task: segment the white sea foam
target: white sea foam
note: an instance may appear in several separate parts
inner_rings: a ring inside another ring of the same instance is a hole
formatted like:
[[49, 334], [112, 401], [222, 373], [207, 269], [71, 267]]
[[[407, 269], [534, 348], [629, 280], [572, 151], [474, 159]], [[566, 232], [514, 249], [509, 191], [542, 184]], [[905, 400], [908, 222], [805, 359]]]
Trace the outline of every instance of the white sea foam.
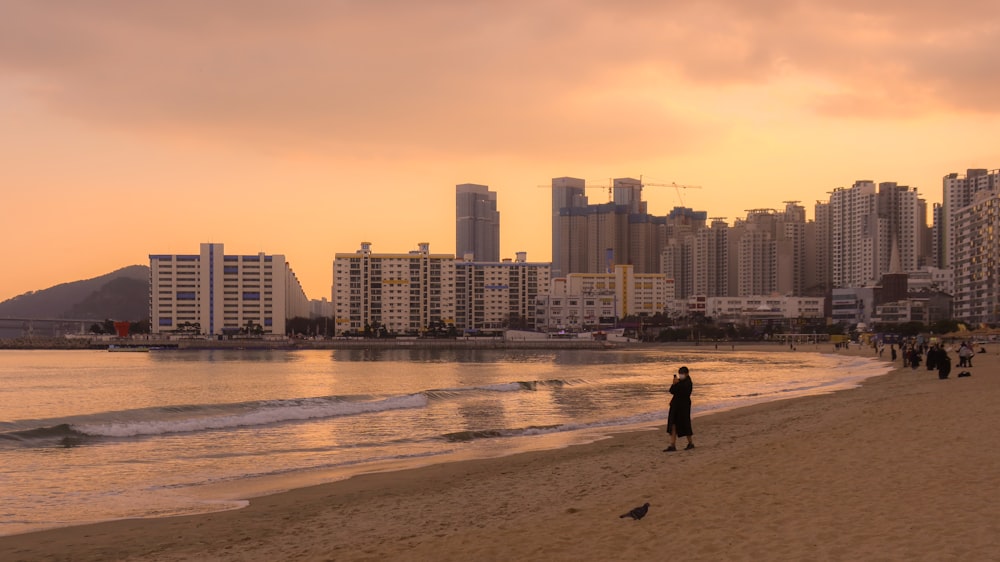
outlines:
[[420, 408], [427, 406], [427, 397], [421, 394], [412, 394], [378, 401], [366, 402], [327, 401], [293, 402], [277, 402], [278, 405], [265, 405], [260, 408], [245, 413], [220, 416], [164, 420], [140, 420], [125, 422], [86, 424], [71, 426], [74, 430], [88, 435], [110, 437], [131, 437], [145, 435], [156, 435], [264, 425], [290, 421], [327, 418], [401, 409]]

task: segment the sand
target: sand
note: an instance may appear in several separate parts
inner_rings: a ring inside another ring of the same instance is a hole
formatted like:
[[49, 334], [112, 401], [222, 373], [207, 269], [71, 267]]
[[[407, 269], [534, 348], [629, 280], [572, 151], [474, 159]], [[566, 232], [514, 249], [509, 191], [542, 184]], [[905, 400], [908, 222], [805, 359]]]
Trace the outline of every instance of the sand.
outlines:
[[[1000, 559], [1000, 449], [994, 431], [1000, 424], [1000, 363], [995, 345], [976, 357], [971, 377], [940, 380], [927, 370], [897, 370], [850, 390], [747, 407], [695, 418], [696, 450], [666, 453], [663, 430], [623, 434], [588, 445], [371, 475], [255, 499], [246, 509], [197, 516], [110, 522], [0, 538], [0, 560], [246, 560], [549, 560], [977, 560]], [[638, 521], [618, 517], [643, 502], [651, 503], [648, 516]], [[705, 376], [692, 366], [693, 381]]]

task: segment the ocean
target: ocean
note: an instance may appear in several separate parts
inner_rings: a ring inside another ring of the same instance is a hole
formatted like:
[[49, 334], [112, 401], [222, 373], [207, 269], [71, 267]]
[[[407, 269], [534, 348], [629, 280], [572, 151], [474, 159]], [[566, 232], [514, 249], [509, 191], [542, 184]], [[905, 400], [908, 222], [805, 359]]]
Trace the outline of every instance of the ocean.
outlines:
[[852, 387], [865, 378], [887, 373], [889, 363], [831, 353], [825, 344], [822, 350], [777, 353], [664, 347], [621, 350], [444, 350], [416, 349], [292, 351], [273, 350], [152, 351], [148, 353], [109, 353], [105, 351], [0, 351], [0, 486], [5, 500], [0, 508], [0, 536], [112, 519], [179, 515], [239, 508], [247, 503], [240, 498], [304, 485], [339, 480], [358, 473], [562, 447], [598, 439], [615, 432], [664, 424], [671, 376], [683, 364], [691, 369], [695, 416], [722, 409]]

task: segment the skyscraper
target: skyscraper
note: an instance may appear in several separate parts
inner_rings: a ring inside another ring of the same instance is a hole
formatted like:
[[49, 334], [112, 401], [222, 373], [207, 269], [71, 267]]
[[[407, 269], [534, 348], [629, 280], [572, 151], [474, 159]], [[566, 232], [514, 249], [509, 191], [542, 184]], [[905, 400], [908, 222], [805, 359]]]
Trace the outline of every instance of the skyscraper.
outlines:
[[456, 186], [456, 256], [462, 258], [467, 254], [472, 254], [475, 261], [496, 262], [500, 260], [500, 215], [497, 209], [497, 193], [489, 190], [488, 186], [473, 184], [461, 184]]
[[808, 274], [807, 288], [809, 288], [812, 294], [830, 294], [833, 287], [832, 280], [832, 260], [831, 256], [832, 246], [832, 233], [831, 229], [830, 202], [817, 200], [814, 209], [814, 224], [810, 247], [811, 265], [807, 270]]
[[833, 287], [863, 287], [879, 282], [882, 276], [890, 271], [890, 260], [896, 252], [901, 272], [906, 273], [916, 270], [919, 266], [923, 233], [920, 222], [927, 215], [915, 188], [899, 186], [892, 182], [882, 182], [877, 189], [873, 181], [863, 180], [856, 182], [850, 189], [838, 188], [831, 193], [829, 209], [831, 260]]
[[832, 277], [833, 287], [864, 287], [878, 280], [880, 273], [877, 264], [878, 219], [876, 186], [873, 181], [863, 180], [857, 182], [850, 188], [836, 188], [830, 197], [831, 253]]
[[588, 200], [585, 194], [585, 180], [576, 178], [562, 177], [552, 179], [551, 191], [552, 195], [552, 228], [551, 232], [552, 246], [552, 266], [551, 273], [552, 277], [562, 277], [571, 271], [569, 266], [571, 250], [576, 245], [569, 239], [581, 232], [580, 228], [572, 228], [568, 226], [564, 230], [560, 225], [560, 212], [564, 209], [572, 209], [587, 208]]

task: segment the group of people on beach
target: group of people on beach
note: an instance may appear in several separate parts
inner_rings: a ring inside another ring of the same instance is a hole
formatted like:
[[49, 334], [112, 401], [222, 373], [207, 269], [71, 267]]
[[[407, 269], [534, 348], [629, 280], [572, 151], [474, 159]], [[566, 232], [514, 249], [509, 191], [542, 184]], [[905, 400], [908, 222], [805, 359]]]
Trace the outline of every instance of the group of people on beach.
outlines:
[[[937, 370], [939, 379], [948, 379], [952, 366], [952, 360], [945, 345], [941, 343], [928, 344], [920, 343], [900, 344], [900, 352], [903, 367], [909, 367], [914, 370], [918, 369], [921, 363], [926, 363], [926, 369], [930, 371]], [[976, 353], [968, 342], [962, 342], [957, 351], [959, 361], [958, 366], [972, 368], [972, 358]], [[891, 358], [894, 363], [897, 358], [897, 353], [894, 345], [890, 345]], [[963, 372], [958, 376], [968, 376], [969, 372]], [[985, 353], [985, 348], [980, 351]]]
[[[675, 452], [677, 437], [685, 437], [687, 441], [686, 450], [694, 449], [691, 415], [691, 396], [694, 388], [687, 366], [682, 366], [674, 376], [668, 391], [671, 395], [666, 432], [670, 435], [669, 445], [662, 451], [667, 452]], [[915, 370], [925, 361], [927, 370], [936, 370], [940, 379], [948, 379], [952, 366], [952, 360], [945, 346], [939, 343], [931, 344], [914, 342], [909, 344], [900, 344], [899, 354], [902, 358], [902, 367], [910, 367]], [[959, 367], [972, 367], [972, 358], [976, 353], [969, 343], [963, 341], [957, 352], [959, 359]], [[895, 344], [890, 344], [891, 361], [895, 362], [897, 358], [897, 350]], [[877, 343], [874, 346], [877, 354], [881, 357], [884, 350], [885, 344]], [[958, 376], [968, 376], [969, 372], [962, 372]], [[986, 348], [982, 348], [979, 352], [984, 353]]]

